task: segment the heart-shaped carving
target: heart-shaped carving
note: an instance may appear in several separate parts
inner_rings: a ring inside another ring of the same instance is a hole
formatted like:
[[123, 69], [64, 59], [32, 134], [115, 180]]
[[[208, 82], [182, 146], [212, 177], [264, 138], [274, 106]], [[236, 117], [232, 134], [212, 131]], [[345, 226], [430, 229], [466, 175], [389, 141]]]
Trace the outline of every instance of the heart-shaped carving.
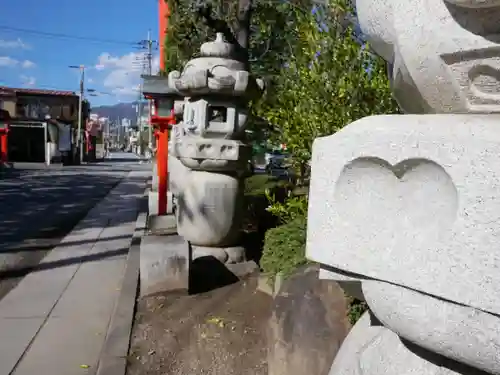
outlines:
[[469, 71], [470, 87], [471, 91], [475, 96], [494, 100], [500, 98], [500, 70], [492, 66], [483, 64], [475, 66]]
[[335, 204], [340, 232], [349, 246], [364, 247], [360, 250], [379, 250], [396, 251], [402, 246], [418, 249], [424, 246], [432, 246], [440, 237], [448, 232], [456, 218], [458, 206], [458, 194], [452, 179], [441, 166], [432, 161], [424, 159], [408, 159], [393, 166], [384, 160], [373, 157], [363, 157], [354, 160], [344, 167], [336, 183], [335, 192]]
[[[448, 54], [441, 55], [443, 62], [448, 66], [451, 80], [455, 81], [457, 87], [460, 91], [456, 93], [461, 95], [466, 106], [462, 109], [468, 112], [484, 112], [491, 113], [500, 111], [500, 58], [498, 50], [490, 48], [484, 48], [480, 49], [469, 50]], [[500, 40], [500, 36], [495, 36], [495, 38]]]

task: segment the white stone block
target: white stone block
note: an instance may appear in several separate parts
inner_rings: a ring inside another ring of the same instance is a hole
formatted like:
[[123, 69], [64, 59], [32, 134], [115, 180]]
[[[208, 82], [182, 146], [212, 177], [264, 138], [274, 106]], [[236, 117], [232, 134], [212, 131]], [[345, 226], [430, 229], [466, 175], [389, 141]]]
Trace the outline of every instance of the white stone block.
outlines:
[[310, 259], [343, 271], [389, 282], [495, 314], [500, 314], [500, 252], [497, 247], [500, 233], [500, 116], [492, 115], [395, 115], [363, 118], [349, 125], [335, 135], [319, 138], [314, 142], [308, 220], [307, 255]]
[[500, 64], [500, 36], [499, 31], [500, 9], [498, 0], [356, 0], [356, 11], [361, 29], [375, 51], [393, 64], [393, 91], [401, 107], [408, 113], [500, 113], [500, 82], [499, 78]]

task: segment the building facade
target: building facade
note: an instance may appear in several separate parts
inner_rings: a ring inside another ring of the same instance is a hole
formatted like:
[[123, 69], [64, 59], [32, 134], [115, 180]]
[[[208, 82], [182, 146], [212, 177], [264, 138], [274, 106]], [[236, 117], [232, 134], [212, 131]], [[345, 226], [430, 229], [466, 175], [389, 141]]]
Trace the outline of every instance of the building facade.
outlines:
[[[4, 87], [0, 86], [0, 108], [8, 112], [11, 117], [8, 141], [8, 152], [10, 161], [39, 162], [49, 162], [63, 159], [68, 161], [72, 160], [76, 152], [76, 141], [77, 137], [79, 96], [73, 92], [67, 91], [16, 88]], [[85, 124], [91, 108], [86, 100], [82, 106], [82, 140], [85, 129]]]

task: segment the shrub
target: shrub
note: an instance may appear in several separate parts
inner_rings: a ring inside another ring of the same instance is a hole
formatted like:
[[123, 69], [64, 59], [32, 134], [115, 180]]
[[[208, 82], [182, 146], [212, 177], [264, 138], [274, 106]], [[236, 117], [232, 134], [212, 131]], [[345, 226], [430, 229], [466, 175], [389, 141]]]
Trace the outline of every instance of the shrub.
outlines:
[[359, 300], [346, 294], [346, 298], [348, 303], [348, 318], [351, 324], [354, 325], [368, 308], [366, 302], [362, 301]]
[[268, 229], [275, 227], [278, 223], [278, 219], [269, 212], [267, 210], [269, 203], [267, 196], [271, 195], [275, 198], [277, 202], [283, 202], [287, 195], [288, 187], [287, 183], [269, 175], [254, 175], [245, 179], [245, 206], [246, 210], [245, 217], [246, 228], [262, 232], [262, 234]]
[[300, 266], [307, 263], [305, 256], [306, 235], [307, 223], [305, 217], [298, 217], [293, 220], [278, 227], [271, 229], [266, 232], [265, 238], [263, 255], [261, 261], [261, 266], [264, 272], [269, 274], [272, 280], [276, 274], [281, 273], [285, 278], [289, 276]]
[[266, 195], [266, 190], [271, 191], [287, 187], [287, 182], [282, 180], [277, 179], [276, 177], [265, 174], [257, 174], [249, 177], [245, 179], [245, 195], [251, 196], [260, 195]]
[[302, 218], [306, 221], [307, 215], [308, 201], [307, 196], [294, 196], [290, 193], [288, 197], [284, 201], [280, 201], [276, 199], [276, 197], [268, 193], [266, 195], [268, 200], [270, 204], [267, 210], [279, 219], [281, 223], [287, 223], [292, 221], [298, 218]]

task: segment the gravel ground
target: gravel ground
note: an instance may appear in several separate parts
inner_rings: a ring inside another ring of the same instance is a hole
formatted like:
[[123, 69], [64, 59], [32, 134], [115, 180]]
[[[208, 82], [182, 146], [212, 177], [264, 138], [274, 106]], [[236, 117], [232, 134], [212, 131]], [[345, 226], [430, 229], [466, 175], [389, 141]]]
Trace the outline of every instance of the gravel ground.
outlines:
[[267, 375], [267, 343], [265, 334], [271, 310], [272, 297], [256, 290], [257, 280], [255, 276], [246, 280], [202, 294], [187, 296], [167, 294], [146, 297], [139, 301], [129, 357], [128, 375], [184, 375], [188, 374], [221, 375]]

